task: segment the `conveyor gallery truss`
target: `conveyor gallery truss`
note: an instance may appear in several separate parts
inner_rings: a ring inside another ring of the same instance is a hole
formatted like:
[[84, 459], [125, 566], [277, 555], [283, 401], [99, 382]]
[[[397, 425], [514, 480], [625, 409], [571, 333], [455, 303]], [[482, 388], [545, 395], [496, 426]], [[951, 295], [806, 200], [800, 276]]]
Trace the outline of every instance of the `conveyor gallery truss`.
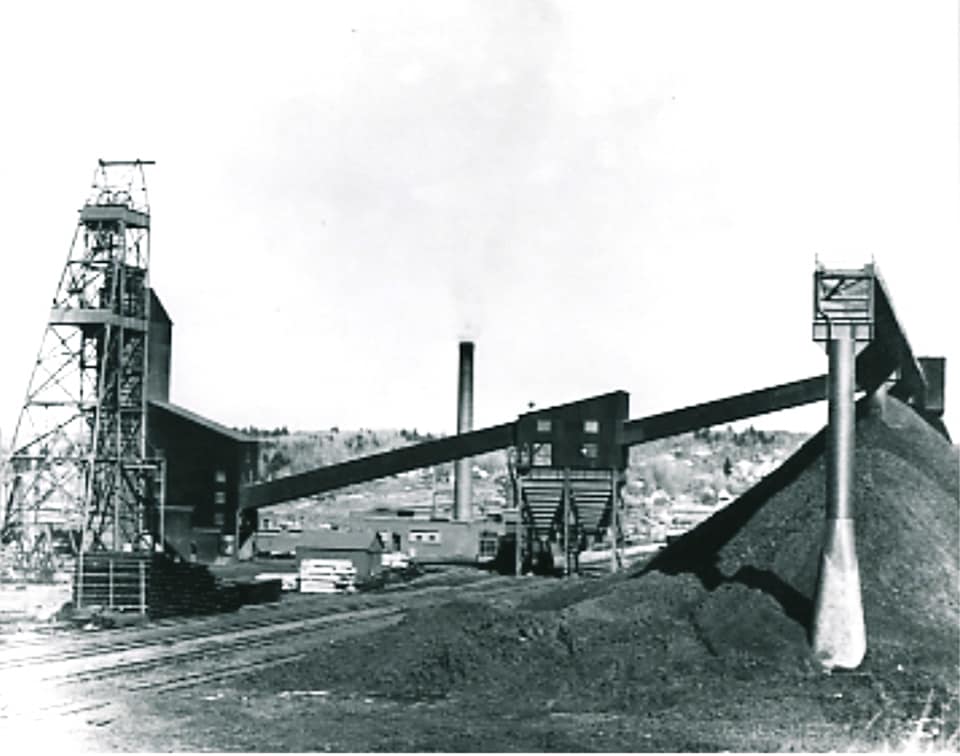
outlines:
[[[517, 473], [518, 535], [531, 559], [530, 546], [545, 550], [549, 544], [560, 544], [565, 570], [576, 569], [576, 556], [589, 537], [612, 531], [616, 543], [627, 447], [716, 425], [825, 400], [828, 392], [828, 375], [820, 375], [636, 419], [628, 419], [628, 395], [624, 392], [614, 392], [521, 415], [516, 421], [311, 470], [276, 480], [247, 486], [241, 492], [241, 507], [249, 517], [257, 508], [415, 469], [513, 446]], [[814, 336], [818, 341], [840, 326], [857, 328], [856, 389], [869, 396], [880, 389], [907, 401], [943, 434], [944, 358], [915, 358], [903, 329], [895, 315], [887, 287], [874, 264], [855, 270], [826, 269], [818, 265], [814, 275]]]

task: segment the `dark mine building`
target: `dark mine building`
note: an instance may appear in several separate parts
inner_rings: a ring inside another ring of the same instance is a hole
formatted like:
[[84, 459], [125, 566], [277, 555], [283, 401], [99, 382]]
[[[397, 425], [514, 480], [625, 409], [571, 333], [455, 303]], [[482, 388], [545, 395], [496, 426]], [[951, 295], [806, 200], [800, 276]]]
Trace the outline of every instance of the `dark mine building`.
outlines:
[[169, 389], [172, 343], [172, 322], [156, 293], [151, 292], [148, 367], [148, 444], [152, 453], [162, 458], [165, 464], [163, 528], [164, 540], [184, 558], [213, 563], [218, 557], [231, 555], [236, 547], [237, 512], [240, 487], [258, 478], [259, 451], [257, 438], [226, 427], [170, 402]]

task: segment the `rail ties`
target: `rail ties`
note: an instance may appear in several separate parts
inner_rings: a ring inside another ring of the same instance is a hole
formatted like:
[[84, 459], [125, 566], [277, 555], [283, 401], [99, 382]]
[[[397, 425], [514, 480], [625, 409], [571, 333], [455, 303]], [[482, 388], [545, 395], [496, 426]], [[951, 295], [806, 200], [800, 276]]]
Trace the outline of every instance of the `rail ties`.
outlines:
[[[315, 612], [321, 608], [324, 617], [343, 616], [342, 598], [300, 601], [298, 596], [287, 606], [275, 604], [265, 607], [248, 607], [240, 614], [232, 614], [160, 620], [138, 628], [110, 630], [98, 632], [96, 638], [79, 638], [65, 634], [57, 639], [59, 648], [50, 650], [47, 642], [31, 642], [0, 650], [0, 670], [32, 664], [43, 664], [94, 657], [121, 651], [129, 651], [161, 644], [169, 646], [182, 641], [218, 636], [226, 632], [278, 626], [286, 622], [315, 618], [314, 615], [304, 617], [305, 612]], [[490, 583], [499, 584], [504, 578], [495, 575], [483, 574], [439, 585], [413, 586], [401, 592], [369, 594], [363, 598], [383, 605], [396, 599], [415, 600], [453, 591], [471, 593], [484, 590]]]
[[[210, 622], [185, 634], [154, 634], [118, 650], [116, 643], [78, 650], [74, 655], [8, 660], [2, 667], [6, 682], [18, 677], [29, 690], [29, 695], [19, 696], [18, 686], [8, 687], [2, 693], [18, 693], [0, 701], [0, 720], [13, 721], [65, 717], [110, 706], [119, 693], [164, 693], [212, 683], [301, 659], [322, 639], [342, 638], [399, 622], [408, 609], [427, 607], [461, 597], [483, 600], [517, 596], [550, 584], [519, 581], [514, 578], [487, 574], [466, 584], [433, 585], [399, 595], [385, 605], [303, 618], [302, 609], [317, 606], [314, 602], [300, 604], [301, 616], [259, 616], [256, 621], [224, 628]], [[97, 697], [102, 683], [111, 683], [107, 701]], [[78, 691], [67, 693], [76, 685], [85, 686], [81, 702]]]

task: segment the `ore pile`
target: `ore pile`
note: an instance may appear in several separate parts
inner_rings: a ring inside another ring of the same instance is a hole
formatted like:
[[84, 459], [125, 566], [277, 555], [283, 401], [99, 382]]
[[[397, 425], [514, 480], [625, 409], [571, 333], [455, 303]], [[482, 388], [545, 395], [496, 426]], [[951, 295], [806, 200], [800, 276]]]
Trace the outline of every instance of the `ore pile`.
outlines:
[[[869, 646], [875, 651], [903, 650], [955, 659], [960, 621], [958, 521], [960, 486], [957, 450], [908, 407], [889, 398], [883, 418], [861, 410], [857, 425], [855, 500], [857, 549]], [[659, 555], [645, 571], [696, 575], [706, 592], [693, 611], [693, 623], [705, 644], [716, 653], [732, 650], [762, 655], [778, 655], [805, 651], [818, 573], [825, 484], [824, 433], [814, 436], [783, 466], [734, 503]]]
[[[528, 669], [531, 675], [524, 674], [525, 682], [540, 669], [547, 670], [563, 666], [568, 657], [567, 640], [552, 618], [527, 612], [509, 613], [477, 602], [453, 601], [436, 608], [413, 610], [396, 626], [320, 649], [320, 657], [307, 666], [297, 665], [296, 686], [307, 688], [344, 687], [377, 693], [404, 700], [441, 698], [465, 686], [494, 690], [518, 669]], [[288, 686], [292, 683], [286, 670], [271, 676], [269, 669], [259, 680], [261, 685], [266, 684], [275, 676], [281, 684]]]
[[[755, 706], [796, 706], [812, 706], [821, 689], [791, 690], [791, 686], [822, 674], [811, 665], [808, 638], [822, 537], [825, 487], [824, 434], [809, 439], [784, 465], [728, 506], [633, 572], [602, 579], [558, 582], [557, 589], [508, 609], [467, 602], [409, 612], [400, 624], [377, 633], [320, 649], [314, 663], [296, 668], [297, 684], [348, 687], [402, 699], [456, 695], [519, 701], [574, 700], [579, 708], [659, 710], [729, 695], [723, 706], [743, 706], [748, 718]], [[887, 675], [893, 669], [916, 670], [917, 679], [905, 685], [920, 691], [930, 684], [929, 670], [944, 670], [947, 681], [956, 679], [960, 630], [958, 515], [960, 492], [957, 450], [904, 404], [890, 398], [883, 415], [859, 407], [855, 485], [856, 531], [868, 639], [867, 674]], [[260, 684], [291, 684], [285, 673], [267, 671]], [[864, 698], [864, 713], [877, 704]], [[736, 695], [753, 696], [738, 703]]]

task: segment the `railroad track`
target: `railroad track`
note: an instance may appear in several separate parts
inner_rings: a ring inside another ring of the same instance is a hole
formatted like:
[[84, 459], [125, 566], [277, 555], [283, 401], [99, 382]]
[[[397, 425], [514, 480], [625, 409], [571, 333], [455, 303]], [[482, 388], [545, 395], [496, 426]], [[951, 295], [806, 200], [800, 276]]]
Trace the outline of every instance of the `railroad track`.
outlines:
[[[79, 638], [67, 636], [57, 639], [56, 648], [50, 648], [52, 638], [32, 639], [28, 642], [0, 649], [0, 671], [16, 667], [69, 661], [112, 653], [153, 647], [159, 644], [167, 646], [183, 641], [221, 636], [228, 632], [262, 628], [274, 628], [289, 622], [316, 618], [317, 609], [324, 611], [321, 617], [342, 617], [350, 610], [344, 609], [344, 596], [322, 598], [318, 601], [296, 601], [286, 607], [276, 604], [245, 608], [240, 614], [223, 614], [198, 618], [183, 618], [159, 621], [144, 627], [97, 632], [96, 637]], [[468, 596], [486, 591], [493, 585], [501, 585], [510, 578], [485, 575], [476, 579], [455, 584], [432, 585], [385, 593], [358, 595], [357, 599], [366, 602], [369, 608], [448, 594], [453, 591]]]
[[[56, 669], [54, 665], [44, 665], [46, 670], [30, 678], [34, 694], [22, 701], [5, 701], [0, 704], [0, 719], [22, 718], [41, 720], [88, 712], [110, 706], [118, 697], [127, 694], [160, 694], [223, 680], [302, 659], [312, 651], [319, 640], [338, 639], [398, 622], [406, 609], [398, 606], [356, 611], [309, 620], [284, 623], [266, 635], [263, 628], [208, 637], [201, 643], [186, 640], [171, 654], [167, 647], [155, 647], [149, 652], [139, 648], [137, 658], [120, 655], [116, 658], [100, 657], [98, 665], [79, 669]], [[295, 648], [278, 654], [280, 643]]]
[[194, 661], [226, 656], [251, 649], [271, 649], [281, 642], [287, 642], [293, 633], [304, 634], [330, 627], [341, 628], [391, 616], [399, 616], [406, 610], [401, 607], [386, 607], [327, 615], [318, 618], [291, 620], [245, 628], [229, 632], [184, 639], [171, 643], [141, 645], [134, 649], [114, 651], [44, 664], [38, 679], [45, 682], [54, 681], [67, 683], [100, 681]]
[[[322, 640], [341, 638], [398, 622], [407, 610], [463, 597], [491, 599], [530, 591], [532, 583], [518, 584], [513, 578], [490, 576], [467, 584], [432, 586], [404, 591], [386, 605], [328, 613], [321, 616], [265, 616], [226, 627], [210, 621], [181, 633], [163, 634], [118, 646], [117, 642], [101, 643], [75, 650], [72, 654], [47, 653], [7, 661], [0, 668], [7, 680], [12, 671], [44, 693], [41, 700], [0, 701], [0, 719], [17, 717], [33, 719], [82, 713], [109, 706], [119, 693], [163, 693], [219, 681], [304, 658]], [[77, 694], [64, 697], [65, 690], [72, 689]], [[92, 694], [77, 700], [80, 691]], [[108, 685], [107, 700], [100, 698]], [[165, 629], [180, 629], [175, 624]]]

